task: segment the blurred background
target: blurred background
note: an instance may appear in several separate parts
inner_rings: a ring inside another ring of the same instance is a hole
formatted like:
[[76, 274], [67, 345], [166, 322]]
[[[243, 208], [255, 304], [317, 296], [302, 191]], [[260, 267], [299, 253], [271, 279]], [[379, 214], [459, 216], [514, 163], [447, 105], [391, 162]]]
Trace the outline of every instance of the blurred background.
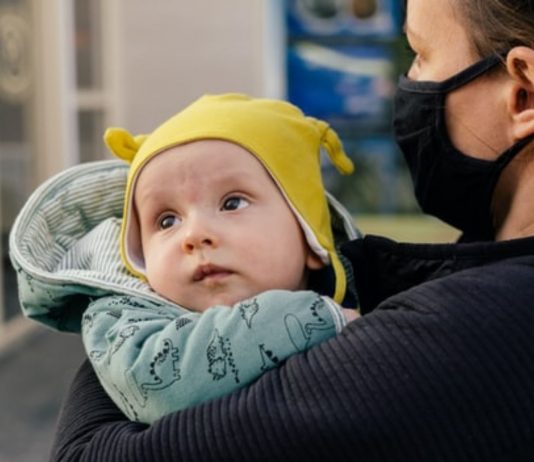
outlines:
[[152, 0], [0, 0], [0, 257], [0, 461], [46, 461], [62, 396], [84, 355], [78, 337], [46, 330], [20, 316], [15, 276], [8, 259], [7, 239], [16, 214], [35, 187], [57, 172], [77, 163], [108, 158], [101, 139], [106, 126], [123, 126], [134, 132], [145, 133], [204, 93], [237, 91], [262, 96], [286, 99], [300, 106], [307, 114], [326, 119], [337, 129], [357, 167], [355, 175], [341, 178], [325, 163], [324, 177], [328, 188], [349, 208], [362, 232], [380, 234], [404, 241], [450, 241], [457, 236], [456, 231], [420, 214], [413, 198], [409, 176], [391, 135], [392, 98], [398, 74], [408, 69], [409, 58], [402, 39], [402, 0]]

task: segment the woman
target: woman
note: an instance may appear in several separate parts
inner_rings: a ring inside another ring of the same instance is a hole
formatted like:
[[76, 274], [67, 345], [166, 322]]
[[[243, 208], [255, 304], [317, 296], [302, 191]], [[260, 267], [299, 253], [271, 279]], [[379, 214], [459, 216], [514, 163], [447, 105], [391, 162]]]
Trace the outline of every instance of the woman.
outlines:
[[406, 34], [416, 56], [406, 78], [401, 79], [396, 102], [395, 131], [413, 176], [416, 194], [423, 210], [463, 230], [463, 243], [442, 245], [403, 245], [373, 236], [347, 244], [342, 251], [353, 262], [364, 315], [335, 338], [269, 372], [251, 386], [219, 400], [169, 416], [150, 427], [129, 422], [109, 401], [89, 366], [84, 365], [78, 373], [60, 419], [52, 460], [136, 461], [207, 460], [336, 460], [417, 461], [534, 460], [534, 325], [534, 140], [534, 2], [530, 0], [407, 0]]

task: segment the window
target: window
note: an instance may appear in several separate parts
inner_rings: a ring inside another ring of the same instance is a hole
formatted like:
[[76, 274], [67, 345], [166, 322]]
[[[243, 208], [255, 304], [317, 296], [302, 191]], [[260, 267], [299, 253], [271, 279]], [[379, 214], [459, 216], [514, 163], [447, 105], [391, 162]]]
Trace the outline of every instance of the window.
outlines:
[[30, 7], [25, 0], [0, 0], [0, 254], [1, 258], [0, 271], [0, 326], [20, 313], [16, 291], [15, 274], [11, 267], [7, 253], [9, 230], [17, 214], [30, 192], [34, 181], [34, 169], [35, 147], [33, 142], [32, 117], [33, 104], [31, 94], [32, 86], [31, 33], [32, 29]]
[[105, 102], [102, 50], [102, 5], [101, 0], [74, 0], [74, 40], [77, 96], [77, 112], [79, 147], [79, 161], [84, 162], [100, 159], [102, 155], [101, 141], [104, 128], [106, 100]]
[[103, 7], [109, 14], [110, 4], [101, 0], [57, 0], [53, 1], [31, 0], [0, 0], [0, 313], [0, 342], [8, 330], [4, 327], [10, 322], [9, 333], [16, 331], [14, 323], [22, 323], [17, 293], [16, 276], [8, 258], [8, 238], [10, 229], [18, 213], [33, 190], [45, 179], [74, 163], [95, 160], [103, 157], [102, 134], [109, 107], [103, 62]]

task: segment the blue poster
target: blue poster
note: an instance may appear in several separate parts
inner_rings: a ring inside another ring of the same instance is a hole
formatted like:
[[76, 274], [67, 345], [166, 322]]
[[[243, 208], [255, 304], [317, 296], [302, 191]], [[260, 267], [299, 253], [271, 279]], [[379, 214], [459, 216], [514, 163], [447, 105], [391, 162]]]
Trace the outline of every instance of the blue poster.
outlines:
[[357, 170], [351, 176], [340, 176], [328, 161], [323, 164], [323, 176], [326, 187], [354, 213], [388, 213], [411, 212], [416, 209], [409, 175], [391, 135], [392, 107], [398, 72], [394, 55], [402, 28], [401, 0], [284, 0], [287, 31], [286, 65], [287, 73], [287, 99], [299, 107], [307, 114], [327, 121], [340, 135], [347, 153], [354, 161]]
[[288, 33], [290, 37], [315, 36], [342, 36], [373, 37], [392, 37], [400, 34], [401, 20], [401, 0], [286, 0]]
[[300, 107], [306, 114], [326, 120], [337, 129], [363, 127], [382, 128], [390, 124], [390, 115], [391, 99], [394, 89], [393, 72], [389, 49], [378, 46], [367, 46], [345, 45], [326, 46], [318, 43], [302, 41], [293, 44], [288, 48], [287, 61], [288, 79], [287, 96], [290, 101]]
[[386, 135], [372, 135], [357, 139], [345, 139], [343, 143], [346, 151], [353, 161], [355, 166], [355, 172], [348, 176], [343, 176], [338, 173], [326, 157], [323, 157], [323, 176], [325, 187], [353, 213], [386, 213], [413, 212], [417, 207], [414, 201], [412, 185], [409, 174], [404, 162], [399, 156], [398, 149], [393, 139]]

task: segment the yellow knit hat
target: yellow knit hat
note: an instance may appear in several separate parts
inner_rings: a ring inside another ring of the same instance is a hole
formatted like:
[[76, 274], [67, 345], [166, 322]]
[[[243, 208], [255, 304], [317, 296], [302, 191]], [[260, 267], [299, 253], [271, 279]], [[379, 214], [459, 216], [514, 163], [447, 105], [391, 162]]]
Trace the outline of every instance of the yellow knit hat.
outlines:
[[240, 94], [224, 94], [220, 95], [205, 95], [165, 122], [149, 135], [133, 136], [124, 129], [110, 128], [105, 132], [104, 139], [107, 146], [115, 155], [131, 164], [126, 187], [120, 247], [122, 258], [128, 270], [139, 277], [144, 278], [144, 263], [136, 214], [132, 212], [133, 193], [137, 176], [145, 164], [156, 155], [180, 144], [207, 139], [219, 139], [237, 144], [256, 156], [278, 185], [299, 221], [311, 248], [326, 264], [332, 263], [336, 280], [333, 298], [340, 303], [346, 292], [346, 276], [340, 260], [335, 250], [328, 206], [321, 177], [320, 150], [324, 148], [333, 163], [342, 174], [350, 174], [353, 170], [353, 164], [346, 155], [337, 135], [326, 122], [306, 116], [296, 107], [284, 101], [268, 99], [259, 99]]

